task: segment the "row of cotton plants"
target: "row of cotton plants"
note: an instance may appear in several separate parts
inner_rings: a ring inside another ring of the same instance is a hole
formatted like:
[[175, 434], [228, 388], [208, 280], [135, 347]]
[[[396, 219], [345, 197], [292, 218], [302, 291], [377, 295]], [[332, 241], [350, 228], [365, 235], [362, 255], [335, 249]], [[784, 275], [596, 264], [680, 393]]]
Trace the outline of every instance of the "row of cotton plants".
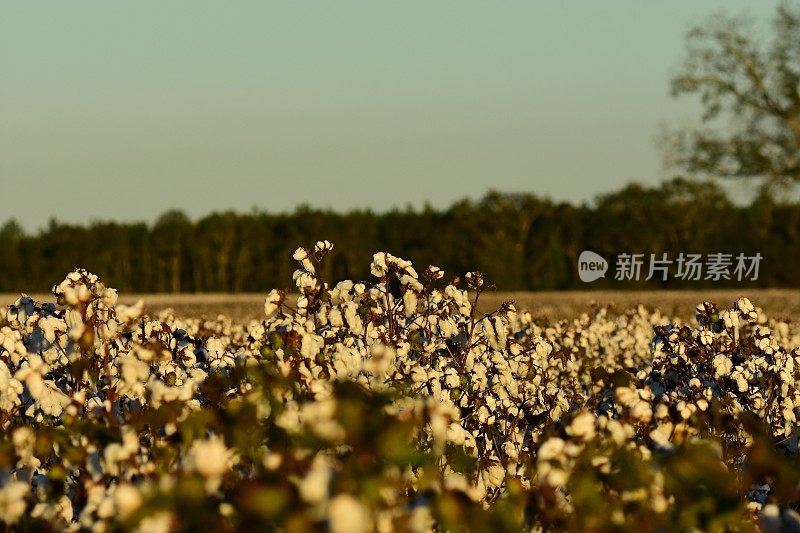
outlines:
[[0, 521], [11, 529], [91, 531], [274, 530], [384, 531], [677, 530], [779, 530], [800, 526], [800, 452], [796, 416], [800, 411], [798, 327], [768, 319], [744, 297], [723, 310], [706, 301], [697, 307], [695, 323], [686, 324], [641, 307], [615, 314], [598, 307], [572, 321], [544, 322], [508, 303], [488, 315], [477, 310], [485, 282], [478, 272], [447, 282], [443, 271], [431, 265], [419, 274], [410, 262], [381, 251], [372, 258], [372, 281], [325, 283], [316, 272], [333, 245], [323, 241], [294, 253], [296, 304], [287, 305], [287, 291], [272, 290], [266, 297], [263, 320], [239, 325], [228, 319], [177, 318], [168, 312], [150, 316], [142, 305], [118, 305], [116, 292], [87, 271], [75, 270], [53, 289], [55, 303], [37, 302], [24, 296], [0, 315]]

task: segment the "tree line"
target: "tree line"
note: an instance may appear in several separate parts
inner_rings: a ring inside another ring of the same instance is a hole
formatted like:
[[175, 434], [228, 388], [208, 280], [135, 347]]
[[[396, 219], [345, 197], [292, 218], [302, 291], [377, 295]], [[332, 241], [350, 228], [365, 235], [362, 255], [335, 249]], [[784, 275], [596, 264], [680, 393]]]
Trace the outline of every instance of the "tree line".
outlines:
[[[379, 213], [365, 210], [342, 213], [302, 207], [288, 214], [222, 212], [193, 221], [177, 209], [163, 214], [153, 224], [102, 222], [76, 226], [51, 220], [46, 230], [27, 235], [13, 219], [0, 229], [3, 265], [0, 271], [0, 292], [45, 292], [74, 267], [83, 267], [101, 276], [109, 285], [126, 292], [262, 292], [274, 287], [289, 287], [296, 264], [290, 257], [297, 246], [327, 238], [337, 246], [321, 272], [325, 280], [368, 279], [372, 253], [385, 250], [413, 261], [420, 270], [430, 263], [444, 268], [450, 277], [460, 276], [470, 270], [480, 270], [499, 290], [551, 290], [601, 288], [693, 288], [737, 286], [766, 287], [800, 287], [800, 204], [776, 200], [765, 192], [748, 205], [736, 205], [715, 182], [675, 179], [654, 187], [632, 184], [583, 206], [554, 201], [531, 194], [489, 193], [479, 200], [462, 200], [445, 209], [408, 209]], [[762, 254], [758, 280], [683, 280], [670, 276], [665, 282], [660, 278], [618, 281], [613, 278], [614, 258], [623, 253], [666, 254], [673, 258], [680, 253]], [[582, 250], [592, 250], [609, 260], [611, 272], [589, 286], [579, 280], [576, 263]]]

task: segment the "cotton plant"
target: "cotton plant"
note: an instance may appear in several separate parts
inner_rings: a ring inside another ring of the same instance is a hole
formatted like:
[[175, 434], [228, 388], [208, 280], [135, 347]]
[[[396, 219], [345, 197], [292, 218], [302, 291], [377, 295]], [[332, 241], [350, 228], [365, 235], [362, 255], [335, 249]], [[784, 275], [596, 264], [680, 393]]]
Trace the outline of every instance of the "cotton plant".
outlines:
[[[323, 274], [334, 245], [325, 240], [295, 250], [291, 287], [272, 290], [265, 297], [263, 318], [242, 325], [227, 318], [176, 317], [171, 310], [149, 315], [143, 303], [120, 305], [117, 292], [88, 271], [76, 270], [53, 288], [54, 302], [37, 302], [25, 295], [0, 313], [0, 519], [8, 527], [70, 530], [297, 529], [326, 528], [333, 531], [418, 531], [459, 529], [496, 530], [653, 528], [678, 524], [685, 528], [780, 522], [790, 528], [796, 516], [798, 467], [798, 327], [768, 318], [745, 297], [725, 309], [703, 301], [691, 325], [640, 306], [617, 313], [597, 306], [571, 321], [545, 322], [509, 302], [486, 314], [478, 304], [488, 286], [479, 271], [451, 278], [434, 265], [418, 271], [411, 262], [383, 251], [373, 254], [369, 279], [330, 281]], [[702, 479], [719, 480], [709, 488]]]

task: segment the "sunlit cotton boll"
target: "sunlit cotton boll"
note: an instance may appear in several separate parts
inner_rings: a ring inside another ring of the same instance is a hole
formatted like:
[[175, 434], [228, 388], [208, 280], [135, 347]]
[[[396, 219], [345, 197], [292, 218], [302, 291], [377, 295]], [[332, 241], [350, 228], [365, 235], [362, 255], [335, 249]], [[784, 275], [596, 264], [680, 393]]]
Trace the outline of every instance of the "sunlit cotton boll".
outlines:
[[583, 440], [591, 440], [595, 433], [595, 417], [589, 411], [584, 411], [574, 418], [572, 422], [567, 428], [567, 432], [569, 435], [577, 437]]
[[121, 305], [116, 307], [116, 312], [117, 320], [121, 323], [128, 323], [141, 317], [144, 311], [144, 301], [141, 299], [131, 306]]
[[125, 518], [141, 506], [143, 502], [143, 498], [139, 490], [135, 487], [129, 484], [122, 484], [117, 487], [114, 493], [114, 501], [117, 513], [119, 513], [121, 518]]
[[326, 240], [322, 241], [317, 241], [315, 245], [315, 251], [319, 253], [324, 252], [328, 252], [334, 249], [334, 245]]
[[302, 499], [307, 502], [312, 503], [318, 503], [324, 501], [328, 496], [329, 486], [332, 474], [331, 467], [328, 459], [318, 454], [312, 462], [312, 466], [305, 476], [299, 484], [299, 492]]
[[712, 332], [707, 330], [705, 330], [700, 333], [700, 337], [699, 337], [701, 344], [708, 346], [709, 345], [713, 342], [714, 338], [714, 336]]
[[220, 485], [223, 475], [230, 469], [232, 457], [232, 452], [227, 449], [221, 437], [214, 435], [207, 439], [194, 441], [187, 458], [190, 467], [205, 479], [205, 487], [208, 492], [215, 492]]
[[5, 363], [0, 359], [0, 411], [9, 411], [20, 404], [20, 396], [23, 391], [23, 386], [21, 382], [13, 377]]
[[537, 455], [537, 459], [541, 461], [546, 461], [556, 459], [562, 456], [564, 452], [566, 443], [560, 438], [555, 437], [549, 439], [542, 444], [539, 449]]
[[30, 490], [28, 484], [20, 481], [10, 481], [0, 488], [0, 518], [6, 525], [12, 525], [16, 523], [25, 511], [27, 504], [25, 500]]
[[715, 356], [712, 362], [712, 365], [714, 369], [714, 374], [716, 378], [724, 377], [730, 375], [733, 368], [733, 364], [730, 358], [722, 354], [718, 354], [720, 355]]
[[274, 289], [269, 292], [266, 298], [264, 306], [264, 312], [266, 317], [269, 318], [273, 316], [278, 309], [280, 305], [282, 298], [280, 291]]
[[329, 504], [328, 515], [331, 533], [363, 533], [371, 530], [372, 528], [370, 517], [367, 508], [354, 497], [346, 494], [340, 494], [333, 498]]
[[386, 252], [378, 252], [373, 255], [373, 260], [370, 266], [370, 270], [371, 274], [378, 278], [382, 277], [386, 275], [388, 271], [388, 267], [386, 261]]
[[502, 485], [505, 478], [505, 470], [502, 465], [498, 463], [494, 463], [482, 474], [487, 487], [494, 488], [499, 487]]

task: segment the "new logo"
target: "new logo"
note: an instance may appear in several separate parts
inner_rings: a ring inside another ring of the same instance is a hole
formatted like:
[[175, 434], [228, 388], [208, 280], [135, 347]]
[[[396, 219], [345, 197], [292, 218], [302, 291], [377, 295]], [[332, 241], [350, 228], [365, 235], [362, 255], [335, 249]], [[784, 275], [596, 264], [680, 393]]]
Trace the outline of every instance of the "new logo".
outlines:
[[578, 273], [581, 280], [587, 283], [592, 282], [604, 276], [608, 269], [608, 263], [603, 257], [596, 253], [591, 251], [585, 250], [580, 255], [578, 261]]

